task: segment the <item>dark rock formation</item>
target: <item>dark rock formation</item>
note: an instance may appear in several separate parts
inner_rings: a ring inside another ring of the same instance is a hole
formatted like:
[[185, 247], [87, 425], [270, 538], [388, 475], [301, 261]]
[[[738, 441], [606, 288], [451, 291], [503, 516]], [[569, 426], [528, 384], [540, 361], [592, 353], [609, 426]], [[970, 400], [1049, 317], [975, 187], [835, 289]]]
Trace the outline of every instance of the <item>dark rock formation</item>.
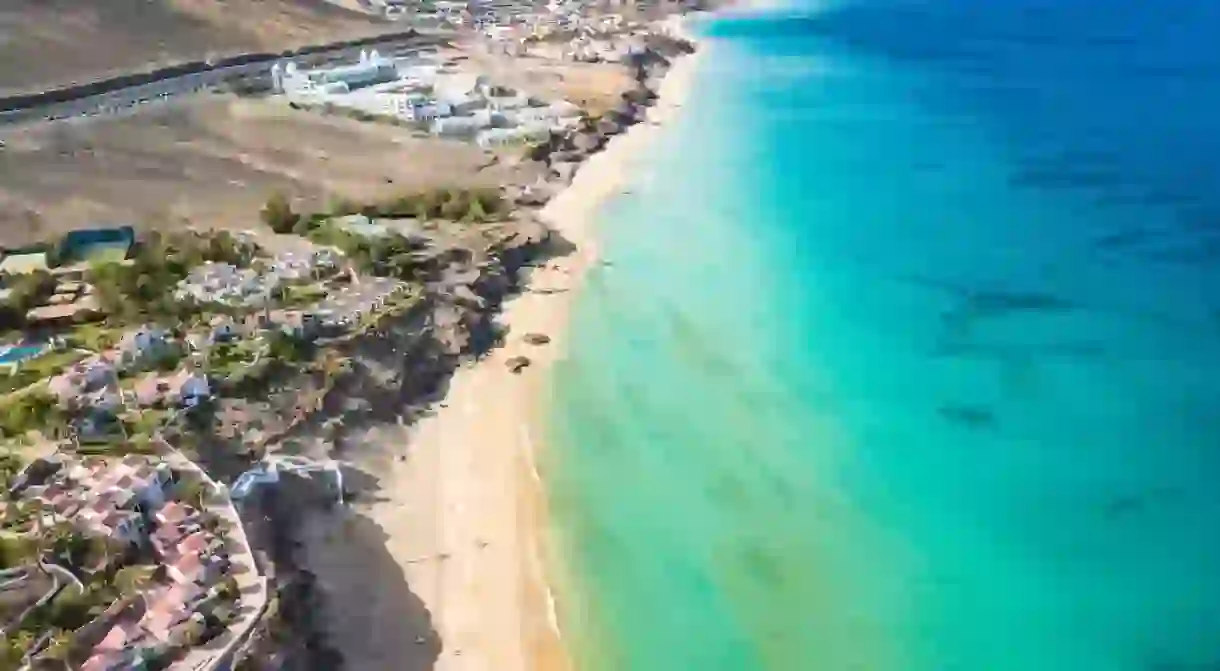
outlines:
[[530, 365], [531, 361], [528, 357], [522, 356], [517, 356], [511, 358], [506, 361], [506, 366], [512, 373], [517, 374]]
[[523, 336], [522, 340], [526, 343], [532, 345], [543, 345], [549, 343], [552, 339], [548, 336], [541, 333], [528, 333]]
[[622, 130], [622, 127], [614, 121], [608, 118], [601, 118], [597, 124], [597, 131], [604, 136], [611, 136], [619, 134]]

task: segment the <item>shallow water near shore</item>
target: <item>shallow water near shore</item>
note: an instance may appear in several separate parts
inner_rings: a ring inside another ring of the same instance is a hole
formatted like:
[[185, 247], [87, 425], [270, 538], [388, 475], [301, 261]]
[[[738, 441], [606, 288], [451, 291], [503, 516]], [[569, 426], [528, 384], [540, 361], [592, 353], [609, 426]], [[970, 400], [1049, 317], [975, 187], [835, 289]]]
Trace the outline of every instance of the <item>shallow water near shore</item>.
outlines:
[[1084, 1], [861, 1], [794, 18], [737, 18], [712, 25], [699, 77], [680, 119], [638, 169], [638, 185], [606, 206], [601, 231], [606, 266], [592, 272], [575, 308], [571, 354], [558, 368], [546, 473], [570, 584], [561, 592], [562, 623], [580, 669], [1152, 671], [1213, 668], [1220, 659], [1220, 453], [1220, 199], [1213, 188], [1220, 175], [1220, 54], [1210, 47], [1218, 10], [1191, 0], [1156, 8], [1125, 0], [1101, 13]]

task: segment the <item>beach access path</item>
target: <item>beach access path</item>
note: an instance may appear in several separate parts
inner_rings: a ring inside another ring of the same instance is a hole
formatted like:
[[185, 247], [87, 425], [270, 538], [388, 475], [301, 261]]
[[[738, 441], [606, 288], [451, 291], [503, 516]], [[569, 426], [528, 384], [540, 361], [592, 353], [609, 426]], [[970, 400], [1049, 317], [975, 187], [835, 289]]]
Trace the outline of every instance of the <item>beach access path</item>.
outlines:
[[[343, 603], [345, 589], [327, 590], [331, 642], [342, 652], [349, 667], [372, 671], [426, 668], [441, 671], [552, 671], [572, 668], [560, 640], [553, 602], [545, 577], [541, 550], [546, 539], [545, 496], [535, 463], [543, 428], [539, 420], [549, 400], [550, 365], [564, 352], [570, 305], [585, 273], [598, 262], [594, 217], [607, 198], [626, 188], [632, 162], [654, 143], [661, 126], [678, 111], [695, 69], [696, 56], [678, 59], [661, 86], [659, 102], [649, 113], [650, 122], [637, 124], [584, 164], [570, 186], [543, 208], [542, 217], [578, 250], [532, 272], [527, 292], [507, 303], [500, 320], [511, 329], [507, 344], [483, 360], [458, 370], [437, 413], [395, 436], [385, 436], [383, 454], [400, 454], [406, 441], [406, 459], [383, 458], [370, 467], [380, 482], [375, 502], [352, 504], [385, 532], [387, 551], [404, 574], [412, 592], [423, 601], [442, 646], [434, 667], [429, 658], [412, 667], [408, 660], [421, 658], [423, 643], [402, 635], [403, 622], [375, 615], [391, 606], [364, 602]], [[507, 370], [506, 361], [515, 356], [528, 356], [533, 364], [517, 375]], [[526, 333], [544, 333], [552, 338], [549, 345], [531, 346], [521, 339]], [[343, 613], [375, 611], [357, 623]], [[321, 561], [325, 548], [310, 548], [311, 565], [316, 551]], [[325, 589], [325, 570], [318, 571]]]

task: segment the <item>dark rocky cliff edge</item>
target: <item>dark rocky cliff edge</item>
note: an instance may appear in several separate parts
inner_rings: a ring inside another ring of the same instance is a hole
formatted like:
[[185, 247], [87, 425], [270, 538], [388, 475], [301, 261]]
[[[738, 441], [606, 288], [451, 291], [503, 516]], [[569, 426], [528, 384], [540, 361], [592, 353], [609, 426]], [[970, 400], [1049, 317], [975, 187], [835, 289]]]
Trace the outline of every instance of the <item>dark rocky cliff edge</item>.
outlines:
[[[358, 337], [331, 345], [349, 362], [345, 371], [333, 378], [318, 409], [274, 438], [267, 451], [347, 460], [362, 456], [348, 453], [348, 436], [379, 427], [412, 423], [444, 396], [448, 380], [461, 363], [479, 358], [500, 343], [504, 334], [495, 319], [504, 300], [523, 289], [530, 267], [567, 250], [570, 246], [525, 210], [508, 223], [474, 226], [431, 247], [423, 297], [403, 313], [385, 318]], [[352, 570], [379, 575], [378, 585], [399, 605], [404, 635], [419, 642], [421, 657], [435, 659], [441, 647], [425, 606], [407, 587], [395, 562], [384, 549], [384, 534], [371, 521], [335, 508], [329, 481], [287, 477], [282, 485], [261, 490], [244, 510], [253, 544], [259, 548], [274, 579], [275, 604], [251, 640], [235, 669], [339, 669], [342, 657], [327, 644], [322, 616], [324, 592], [318, 590], [300, 539], [312, 514], [341, 515]], [[345, 494], [348, 499], [375, 497], [378, 486], [376, 474], [344, 467]], [[313, 376], [306, 375], [286, 385], [296, 395], [319, 384]], [[425, 669], [432, 666], [416, 660], [401, 667]]]
[[[657, 99], [653, 87], [674, 57], [694, 50], [689, 43], [658, 37], [643, 56], [631, 64], [639, 86], [624, 95], [618, 109], [531, 149], [527, 158], [547, 164], [552, 172], [546, 183], [523, 189], [510, 189], [522, 209], [513, 221], [442, 243], [434, 240], [432, 268], [424, 279], [426, 293], [412, 308], [335, 347], [350, 361], [346, 371], [334, 379], [317, 410], [279, 435], [269, 450], [346, 460], [361, 457], [350, 437], [375, 427], [410, 424], [443, 399], [451, 376], [464, 361], [476, 360], [501, 343], [506, 334], [495, 319], [504, 300], [525, 289], [529, 268], [570, 252], [573, 246], [536, 219], [536, 209], [567, 183], [575, 168], [626, 127], [644, 121], [646, 108]], [[423, 602], [411, 592], [393, 558], [384, 550], [384, 534], [369, 520], [333, 508], [333, 494], [317, 483], [289, 478], [287, 484], [263, 493], [247, 506], [253, 542], [262, 547], [274, 579], [277, 601], [235, 666], [239, 669], [341, 669], [342, 657], [326, 643], [323, 601], [303, 551], [300, 533], [312, 510], [329, 507], [332, 514], [343, 515], [343, 532], [352, 570], [379, 575], [378, 590], [398, 605], [403, 637], [414, 640], [422, 654], [399, 665], [403, 671], [430, 670], [442, 647]], [[348, 498], [376, 497], [377, 475], [344, 468], [345, 488]], [[307, 379], [292, 387], [297, 394], [316, 381]]]

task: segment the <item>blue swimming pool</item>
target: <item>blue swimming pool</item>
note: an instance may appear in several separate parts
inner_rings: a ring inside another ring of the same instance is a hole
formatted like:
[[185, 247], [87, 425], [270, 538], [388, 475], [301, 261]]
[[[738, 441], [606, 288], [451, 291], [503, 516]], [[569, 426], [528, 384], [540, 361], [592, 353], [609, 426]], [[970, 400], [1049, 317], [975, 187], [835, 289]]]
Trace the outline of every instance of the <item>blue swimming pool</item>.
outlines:
[[24, 345], [20, 346], [12, 346], [0, 350], [0, 364], [11, 364], [20, 362], [40, 355], [44, 351], [44, 346], [34, 345]]

